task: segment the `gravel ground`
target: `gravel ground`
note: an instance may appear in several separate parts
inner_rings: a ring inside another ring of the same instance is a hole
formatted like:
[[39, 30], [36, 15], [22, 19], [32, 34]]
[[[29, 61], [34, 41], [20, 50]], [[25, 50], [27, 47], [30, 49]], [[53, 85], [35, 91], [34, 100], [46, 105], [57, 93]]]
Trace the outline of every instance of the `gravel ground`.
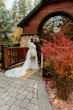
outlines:
[[64, 101], [58, 98], [56, 92], [56, 88], [52, 88], [54, 87], [54, 85], [51, 80], [50, 80], [46, 82], [46, 92], [47, 90], [49, 100], [52, 106], [52, 110], [73, 110], [73, 91], [72, 94], [71, 93], [67, 101]]

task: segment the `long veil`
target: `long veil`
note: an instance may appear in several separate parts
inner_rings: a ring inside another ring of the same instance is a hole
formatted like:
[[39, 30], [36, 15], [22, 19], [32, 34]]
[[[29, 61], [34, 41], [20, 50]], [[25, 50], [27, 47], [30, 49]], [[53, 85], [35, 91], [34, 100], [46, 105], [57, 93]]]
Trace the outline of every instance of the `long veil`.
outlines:
[[27, 45], [29, 49], [31, 41], [31, 40], [29, 38], [28, 43]]

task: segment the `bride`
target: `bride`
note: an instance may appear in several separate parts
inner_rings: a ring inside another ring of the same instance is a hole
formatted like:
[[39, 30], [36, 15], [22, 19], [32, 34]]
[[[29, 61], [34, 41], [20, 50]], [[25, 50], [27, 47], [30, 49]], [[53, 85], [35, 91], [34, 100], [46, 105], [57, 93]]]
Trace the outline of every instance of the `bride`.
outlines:
[[33, 42], [33, 40], [32, 38], [28, 44], [28, 48], [29, 48], [27, 53], [25, 62], [24, 63], [22, 66], [23, 67], [19, 67], [9, 70], [8, 69], [5, 73], [6, 76], [11, 77], [17, 77], [22, 76], [26, 74], [27, 70], [31, 69], [35, 70], [33, 69], [38, 69], [39, 68], [38, 65], [38, 60], [37, 55], [36, 46]]

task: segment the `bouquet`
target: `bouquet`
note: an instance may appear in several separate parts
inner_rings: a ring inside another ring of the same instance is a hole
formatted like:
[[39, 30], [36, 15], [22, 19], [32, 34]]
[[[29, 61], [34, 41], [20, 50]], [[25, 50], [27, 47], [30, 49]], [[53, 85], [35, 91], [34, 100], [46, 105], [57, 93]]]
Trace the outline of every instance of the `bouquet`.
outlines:
[[32, 55], [32, 53], [30, 59], [33, 60], [35, 59], [35, 55]]

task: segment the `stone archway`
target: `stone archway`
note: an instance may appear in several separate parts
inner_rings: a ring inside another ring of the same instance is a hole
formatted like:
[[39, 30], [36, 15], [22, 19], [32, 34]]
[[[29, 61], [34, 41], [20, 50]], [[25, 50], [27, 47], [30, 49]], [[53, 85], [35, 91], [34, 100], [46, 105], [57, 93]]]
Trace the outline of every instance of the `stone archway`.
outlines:
[[73, 35], [73, 16], [67, 12], [63, 11], [57, 11], [50, 13], [46, 16], [45, 15], [44, 20], [43, 18], [39, 25], [38, 29], [38, 33], [41, 39], [42, 36], [42, 38], [46, 38], [46, 35], [47, 37], [49, 33], [61, 33], [68, 34], [71, 38]]

